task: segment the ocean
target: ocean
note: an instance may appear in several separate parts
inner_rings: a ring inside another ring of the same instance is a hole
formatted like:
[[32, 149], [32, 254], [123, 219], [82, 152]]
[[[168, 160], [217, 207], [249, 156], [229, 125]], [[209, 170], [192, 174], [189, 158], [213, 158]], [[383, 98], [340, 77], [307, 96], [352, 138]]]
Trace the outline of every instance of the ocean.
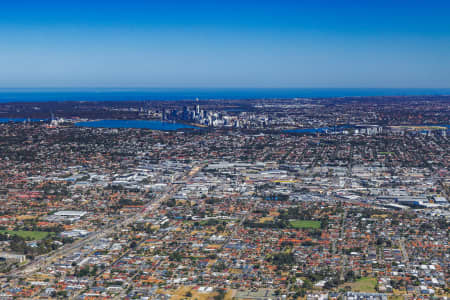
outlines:
[[202, 100], [213, 99], [272, 99], [295, 98], [317, 98], [359, 96], [403, 96], [426, 95], [450, 95], [450, 88], [436, 89], [427, 89], [417, 88], [413, 89], [381, 88], [371, 88], [367, 89], [361, 88], [286, 88], [165, 88], [131, 89], [96, 88], [82, 89], [69, 88], [51, 89], [36, 88], [30, 89], [6, 89], [4, 88], [0, 90], [0, 103], [19, 102], [38, 102], [61, 101], [118, 101], [171, 100], [193, 100], [197, 98]]

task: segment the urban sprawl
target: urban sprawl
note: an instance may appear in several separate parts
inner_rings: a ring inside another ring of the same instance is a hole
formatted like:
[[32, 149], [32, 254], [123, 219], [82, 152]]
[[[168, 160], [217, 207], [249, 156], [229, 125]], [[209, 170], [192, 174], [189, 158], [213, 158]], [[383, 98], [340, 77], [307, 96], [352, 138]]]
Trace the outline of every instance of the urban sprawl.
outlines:
[[[96, 102], [0, 103], [0, 217], [0, 299], [383, 299], [447, 299], [450, 295], [449, 197], [450, 189], [450, 141], [447, 136], [450, 122], [450, 97], [374, 97], [321, 99], [227, 100]], [[178, 130], [131, 128], [91, 128], [77, 123], [97, 120], [136, 120], [190, 125]]]

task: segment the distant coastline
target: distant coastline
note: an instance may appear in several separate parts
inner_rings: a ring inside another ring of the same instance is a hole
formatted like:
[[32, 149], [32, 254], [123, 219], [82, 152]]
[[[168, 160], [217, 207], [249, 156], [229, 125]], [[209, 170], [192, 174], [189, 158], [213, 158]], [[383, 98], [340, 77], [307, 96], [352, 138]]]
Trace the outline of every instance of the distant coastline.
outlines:
[[67, 88], [52, 89], [46, 88], [15, 89], [11, 88], [0, 88], [0, 103], [27, 102], [75, 101], [161, 101], [194, 100], [199, 97], [202, 100], [222, 100], [269, 99], [312, 98], [368, 97], [385, 96], [441, 96], [450, 95], [450, 88], [334, 88], [163, 88], [139, 89], [95, 88], [87, 88], [83, 89]]

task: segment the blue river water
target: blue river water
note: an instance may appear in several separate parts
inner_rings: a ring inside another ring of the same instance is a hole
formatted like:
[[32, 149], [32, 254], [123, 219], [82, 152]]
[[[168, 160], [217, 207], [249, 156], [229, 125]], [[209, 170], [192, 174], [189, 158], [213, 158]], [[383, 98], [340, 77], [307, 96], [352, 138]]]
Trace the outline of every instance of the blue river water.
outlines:
[[0, 123], [5, 123], [14, 122], [12, 123], [26, 122], [30, 121], [31, 122], [43, 122], [48, 120], [46, 119], [35, 119], [17, 118], [0, 118]]
[[295, 129], [285, 130], [282, 132], [291, 133], [322, 133], [326, 132], [327, 128], [303, 128], [299, 129]]
[[194, 129], [198, 129], [198, 127], [188, 125], [179, 123], [173, 123], [150, 120], [100, 120], [96, 121], [79, 122], [74, 125], [80, 127], [103, 128], [129, 128], [148, 129], [164, 131], [172, 131], [180, 129], [188, 129], [186, 128]]
[[111, 89], [101, 88], [79, 89], [71, 88], [49, 89], [6, 89], [4, 88], [0, 90], [0, 103], [17, 102], [38, 102], [61, 101], [133, 101], [156, 100], [193, 100], [197, 98], [204, 99], [265, 99], [302, 98], [300, 97], [311, 98], [342, 97], [352, 96], [356, 97], [363, 96], [402, 96], [425, 95], [450, 95], [450, 88], [434, 89], [412, 88], [411, 89], [385, 88], [170, 88], [132, 89]]
[[[136, 128], [166, 131], [172, 131], [180, 129], [200, 129], [202, 128], [180, 123], [175, 123], [163, 122], [155, 120], [98, 120], [94, 121], [88, 121], [75, 123], [76, 126], [80, 127], [103, 128]], [[282, 132], [289, 133], [324, 133], [328, 131], [331, 132], [350, 128], [353, 126], [347, 125], [343, 125], [335, 127], [307, 128], [301, 128], [285, 130]], [[0, 118], [0, 123], [8, 123], [34, 122], [46, 122], [50, 120], [46, 119], [36, 119], [14, 118]], [[424, 124], [430, 126], [436, 126], [445, 127], [450, 131], [450, 125], [442, 124]]]

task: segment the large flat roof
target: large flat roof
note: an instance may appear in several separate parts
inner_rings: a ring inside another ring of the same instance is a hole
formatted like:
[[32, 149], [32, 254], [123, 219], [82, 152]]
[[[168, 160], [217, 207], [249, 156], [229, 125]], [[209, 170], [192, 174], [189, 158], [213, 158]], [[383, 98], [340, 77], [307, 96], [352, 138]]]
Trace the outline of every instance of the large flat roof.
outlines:
[[59, 211], [54, 214], [54, 215], [59, 216], [77, 216], [81, 217], [88, 213], [85, 211], [75, 211], [67, 210], [65, 211]]

